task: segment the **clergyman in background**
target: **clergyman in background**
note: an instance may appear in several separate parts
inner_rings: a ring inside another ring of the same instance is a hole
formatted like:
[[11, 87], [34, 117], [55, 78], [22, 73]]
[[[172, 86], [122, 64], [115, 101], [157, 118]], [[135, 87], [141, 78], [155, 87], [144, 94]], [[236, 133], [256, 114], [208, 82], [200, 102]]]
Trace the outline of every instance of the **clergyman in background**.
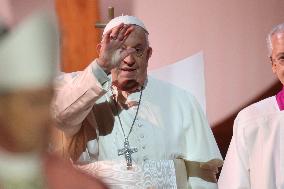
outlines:
[[[284, 132], [284, 89], [283, 89], [274, 96], [265, 99], [251, 105], [240, 111], [234, 123], [234, 131], [218, 183], [220, 189], [284, 189], [284, 144], [283, 140]], [[272, 68], [273, 73], [277, 76], [278, 80], [284, 85], [284, 22], [274, 27], [270, 33], [268, 34], [267, 41]]]

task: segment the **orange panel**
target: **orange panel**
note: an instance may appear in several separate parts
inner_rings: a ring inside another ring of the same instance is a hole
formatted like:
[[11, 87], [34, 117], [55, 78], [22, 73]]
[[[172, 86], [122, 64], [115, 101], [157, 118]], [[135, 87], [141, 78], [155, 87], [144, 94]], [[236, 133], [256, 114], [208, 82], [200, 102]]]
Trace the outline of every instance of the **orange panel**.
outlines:
[[100, 30], [95, 28], [95, 24], [99, 19], [98, 4], [98, 0], [56, 0], [56, 8], [57, 14], [59, 18], [59, 23], [61, 31], [61, 63], [62, 71], [67, 72], [82, 70], [95, 58], [98, 56], [96, 49], [96, 45], [98, 44], [100, 37]]

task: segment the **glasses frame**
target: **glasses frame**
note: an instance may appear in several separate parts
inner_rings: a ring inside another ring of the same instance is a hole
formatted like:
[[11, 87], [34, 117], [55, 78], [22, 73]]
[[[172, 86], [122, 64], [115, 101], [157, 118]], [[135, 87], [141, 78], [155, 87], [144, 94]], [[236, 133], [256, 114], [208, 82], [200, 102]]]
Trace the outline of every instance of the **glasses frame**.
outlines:
[[[144, 53], [148, 50], [149, 46], [146, 46], [142, 48], [144, 49], [140, 52], [139, 53], [137, 49], [140, 49], [137, 47], [135, 48], [134, 46], [135, 52], [133, 53], [131, 53], [135, 55], [135, 57], [140, 58], [141, 58], [146, 54]], [[128, 48], [126, 47], [121, 47], [122, 50], [126, 50]]]
[[269, 57], [271, 62], [274, 63], [280, 64], [280, 65], [284, 66], [284, 59], [280, 58], [272, 58], [272, 56]]

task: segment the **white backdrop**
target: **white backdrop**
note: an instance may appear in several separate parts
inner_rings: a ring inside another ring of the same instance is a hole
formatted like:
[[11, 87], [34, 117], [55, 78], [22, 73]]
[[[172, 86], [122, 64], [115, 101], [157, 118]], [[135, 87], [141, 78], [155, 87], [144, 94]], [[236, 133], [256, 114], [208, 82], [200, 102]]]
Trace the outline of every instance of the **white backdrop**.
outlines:
[[203, 54], [204, 53], [200, 52], [192, 56], [186, 58], [175, 63], [156, 69], [151, 71], [150, 74], [151, 75], [159, 79], [167, 81], [171, 83], [192, 93], [197, 99], [199, 103], [204, 111], [205, 114], [206, 112], [206, 105], [205, 90], [204, 67], [204, 63]]

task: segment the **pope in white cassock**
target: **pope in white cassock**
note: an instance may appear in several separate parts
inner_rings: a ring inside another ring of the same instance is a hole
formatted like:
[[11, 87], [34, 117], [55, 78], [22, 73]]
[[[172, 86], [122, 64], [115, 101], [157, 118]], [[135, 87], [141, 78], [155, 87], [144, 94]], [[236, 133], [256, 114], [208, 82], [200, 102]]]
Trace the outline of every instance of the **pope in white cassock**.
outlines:
[[[232, 139], [218, 183], [219, 189], [284, 189], [284, 112], [282, 111], [284, 108], [284, 88], [275, 96], [273, 96], [251, 105], [241, 111], [238, 115], [234, 123], [234, 130]], [[277, 76], [283, 85], [284, 83], [284, 23], [275, 27], [270, 33], [267, 40], [270, 53], [270, 57], [272, 65], [272, 70]]]
[[152, 49], [149, 45], [147, 29], [140, 20], [132, 16], [120, 16], [110, 21], [104, 30], [102, 41], [98, 45], [99, 57], [92, 62], [84, 71], [66, 74], [58, 77], [57, 82], [56, 94], [53, 107], [53, 113], [59, 128], [64, 131], [70, 157], [78, 167], [90, 173], [100, 177], [113, 188], [190, 188], [197, 189], [217, 188], [216, 179], [217, 168], [222, 165], [222, 159], [213, 135], [202, 110], [194, 97], [187, 92], [172, 85], [147, 76], [148, 61], [152, 53]]

